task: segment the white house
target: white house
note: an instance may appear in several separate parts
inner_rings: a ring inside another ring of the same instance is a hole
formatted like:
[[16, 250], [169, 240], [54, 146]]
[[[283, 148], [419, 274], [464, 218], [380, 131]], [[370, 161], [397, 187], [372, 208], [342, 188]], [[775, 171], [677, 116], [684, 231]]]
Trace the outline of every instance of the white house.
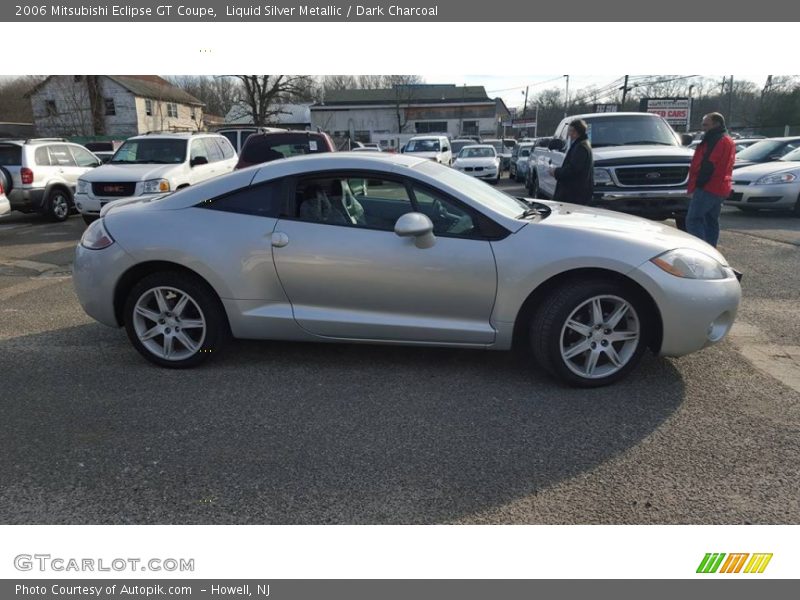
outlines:
[[39, 135], [46, 136], [108, 136], [124, 138], [150, 131], [191, 131], [203, 129], [203, 102], [160, 77], [151, 75], [137, 76], [104, 75], [100, 76], [68, 75], [54, 75], [47, 78], [28, 93], [32, 107], [34, 124]]
[[311, 125], [330, 132], [337, 138], [348, 138], [359, 141], [371, 141], [375, 138], [389, 134], [414, 134], [439, 133], [455, 137], [462, 135], [497, 135], [499, 123], [508, 118], [508, 110], [502, 100], [489, 98], [483, 86], [470, 86], [414, 84], [395, 86], [389, 89], [370, 89], [342, 90], [328, 93], [323, 101], [311, 106]]

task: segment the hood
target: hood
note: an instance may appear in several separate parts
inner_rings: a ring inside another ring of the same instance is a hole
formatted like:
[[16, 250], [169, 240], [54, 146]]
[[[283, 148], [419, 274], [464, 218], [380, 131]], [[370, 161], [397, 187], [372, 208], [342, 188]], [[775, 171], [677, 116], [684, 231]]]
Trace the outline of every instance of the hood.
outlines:
[[795, 171], [800, 170], [800, 162], [792, 161], [773, 161], [771, 162], [750, 164], [742, 167], [735, 165], [732, 177], [734, 181], [753, 181], [767, 175], [787, 171]]
[[[536, 226], [560, 228], [574, 232], [578, 238], [588, 235], [626, 244], [631, 251], [638, 246], [640, 253], [639, 257], [629, 257], [640, 264], [664, 252], [678, 248], [687, 248], [697, 250], [712, 257], [727, 266], [727, 261], [715, 248], [694, 236], [667, 225], [647, 219], [613, 211], [565, 203], [535, 200], [548, 206], [552, 211], [549, 216], [536, 224]], [[531, 226], [524, 229], [536, 229]]]
[[657, 145], [631, 145], [629, 146], [607, 146], [593, 147], [592, 149], [595, 166], [611, 165], [619, 161], [623, 163], [631, 159], [640, 159], [636, 162], [647, 160], [653, 160], [657, 162], [667, 162], [690, 163], [694, 153], [686, 147]]
[[166, 178], [169, 173], [174, 173], [176, 168], [181, 168], [183, 164], [105, 164], [94, 169], [81, 176], [81, 179], [91, 182], [143, 181], [154, 179]]

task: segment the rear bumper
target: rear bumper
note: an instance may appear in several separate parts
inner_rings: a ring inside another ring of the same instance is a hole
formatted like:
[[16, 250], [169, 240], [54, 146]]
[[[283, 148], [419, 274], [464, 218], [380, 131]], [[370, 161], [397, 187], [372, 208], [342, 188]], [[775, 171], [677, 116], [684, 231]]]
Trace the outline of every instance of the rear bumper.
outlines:
[[685, 187], [684, 189], [664, 190], [607, 190], [595, 191], [590, 205], [594, 207], [603, 208], [636, 215], [665, 217], [683, 215], [687, 214], [690, 198]]
[[34, 212], [41, 211], [43, 207], [44, 195], [45, 189], [36, 189], [14, 188], [8, 195], [8, 197], [12, 210], [17, 210], [21, 212]]

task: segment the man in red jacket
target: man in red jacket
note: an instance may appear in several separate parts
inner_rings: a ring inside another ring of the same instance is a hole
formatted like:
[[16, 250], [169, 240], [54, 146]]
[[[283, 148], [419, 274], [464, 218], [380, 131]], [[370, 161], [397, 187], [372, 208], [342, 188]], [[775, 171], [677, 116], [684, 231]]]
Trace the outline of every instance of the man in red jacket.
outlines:
[[701, 144], [696, 148], [692, 161], [689, 174], [688, 189], [691, 199], [686, 218], [686, 231], [702, 239], [716, 248], [719, 236], [719, 218], [723, 202], [730, 195], [732, 187], [732, 172], [735, 159], [735, 144], [727, 133], [723, 115], [715, 112], [703, 116], [702, 128], [705, 133]]

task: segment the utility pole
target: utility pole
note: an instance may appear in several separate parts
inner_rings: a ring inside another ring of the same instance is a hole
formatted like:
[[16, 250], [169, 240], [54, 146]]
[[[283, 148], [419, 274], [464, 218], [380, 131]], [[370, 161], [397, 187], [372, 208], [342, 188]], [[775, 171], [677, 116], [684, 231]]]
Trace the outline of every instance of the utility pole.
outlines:
[[565, 103], [564, 117], [566, 118], [568, 116], [569, 94], [569, 75], [563, 75], [566, 79]]
[[525, 96], [523, 108], [523, 118], [526, 114], [528, 101], [528, 96], [529, 86], [526, 86], [524, 94], [525, 94]]
[[730, 76], [729, 87], [728, 110], [727, 122], [729, 123], [729, 126], [731, 126], [733, 122], [732, 115], [733, 117], [732, 108], [733, 94], [734, 90], [733, 86], [734, 82], [734, 76], [732, 75]]
[[625, 74], [624, 79], [624, 83], [622, 88], [619, 88], [623, 91], [622, 95], [621, 110], [624, 111], [625, 103], [628, 90], [629, 92], [628, 84], [629, 76]]

